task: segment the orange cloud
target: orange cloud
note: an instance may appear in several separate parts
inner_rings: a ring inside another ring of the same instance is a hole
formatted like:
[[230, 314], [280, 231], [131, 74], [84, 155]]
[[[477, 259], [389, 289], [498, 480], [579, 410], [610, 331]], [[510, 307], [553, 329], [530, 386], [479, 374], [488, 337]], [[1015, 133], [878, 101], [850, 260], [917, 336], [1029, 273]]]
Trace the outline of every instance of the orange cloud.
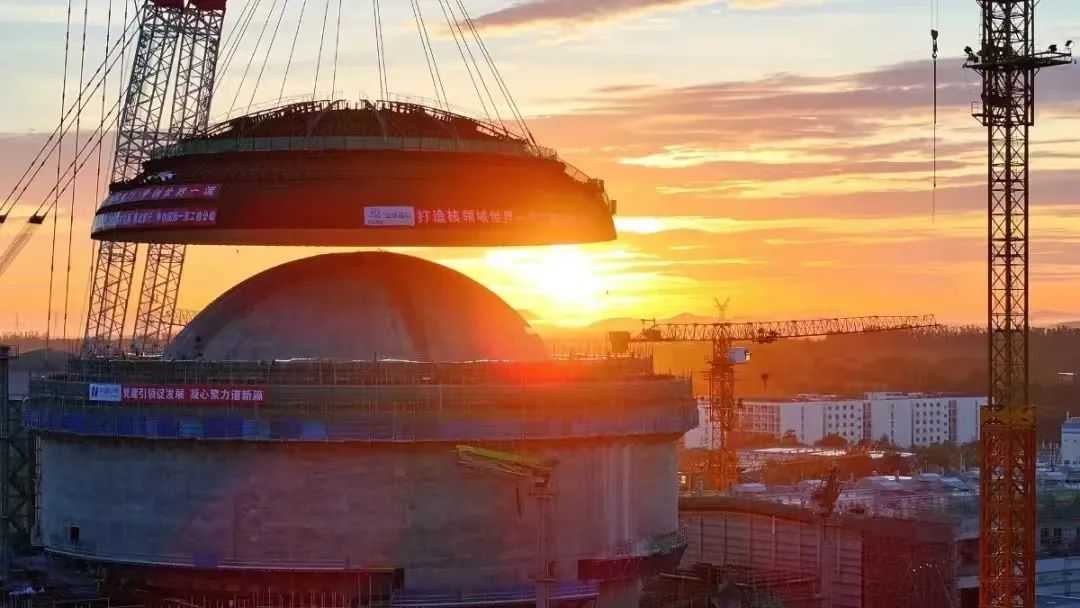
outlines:
[[[477, 24], [490, 29], [519, 27], [528, 25], [557, 23], [568, 24], [590, 23], [625, 18], [652, 12], [678, 9], [694, 5], [711, 4], [716, 0], [528, 0], [481, 16], [476, 19]], [[763, 9], [794, 5], [819, 4], [825, 0], [728, 0], [727, 6], [740, 9]]]

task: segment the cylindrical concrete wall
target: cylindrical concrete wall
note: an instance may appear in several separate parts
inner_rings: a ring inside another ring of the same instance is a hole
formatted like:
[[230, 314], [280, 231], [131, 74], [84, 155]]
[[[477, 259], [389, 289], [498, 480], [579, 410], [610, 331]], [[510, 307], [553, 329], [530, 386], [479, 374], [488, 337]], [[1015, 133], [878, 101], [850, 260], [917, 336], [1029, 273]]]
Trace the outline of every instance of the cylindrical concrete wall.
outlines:
[[[215, 568], [404, 568], [406, 588], [454, 590], [529, 583], [536, 568], [535, 503], [528, 484], [459, 466], [453, 444], [349, 444], [110, 440], [48, 435], [41, 444], [41, 530], [47, 549], [108, 561]], [[509, 447], [559, 460], [555, 475], [554, 552], [559, 580], [575, 580], [579, 559], [611, 556], [620, 546], [666, 535], [677, 528], [675, 436], [538, 442]]]

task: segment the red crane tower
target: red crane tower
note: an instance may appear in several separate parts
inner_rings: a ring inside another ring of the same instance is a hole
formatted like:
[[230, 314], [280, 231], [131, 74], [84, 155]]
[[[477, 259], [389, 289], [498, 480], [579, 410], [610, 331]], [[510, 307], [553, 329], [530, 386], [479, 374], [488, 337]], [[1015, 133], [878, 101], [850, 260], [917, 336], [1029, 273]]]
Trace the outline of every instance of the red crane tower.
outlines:
[[988, 130], [988, 287], [989, 399], [980, 419], [981, 435], [980, 608], [1033, 608], [1035, 604], [1035, 535], [1036, 519], [1035, 466], [1036, 457], [1035, 412], [1028, 395], [1029, 329], [1028, 299], [1029, 129], [1034, 123], [1034, 80], [1040, 69], [1073, 63], [1070, 40], [1061, 51], [1054, 44], [1044, 51], [1035, 50], [1034, 37], [1034, 13], [1037, 0], [977, 0], [982, 10], [980, 50], [965, 49], [968, 67], [982, 76], [981, 102], [974, 104], [973, 114]]
[[[146, 0], [142, 6], [138, 42], [117, 131], [117, 142], [111, 181], [118, 182], [133, 178], [154, 149], [179, 140], [207, 127], [227, 0]], [[101, 241], [97, 247], [83, 349], [85, 355], [106, 355], [120, 350], [135, 271], [138, 246], [131, 242]], [[172, 329], [186, 247], [174, 244], [152, 244], [148, 247], [136, 315], [132, 350], [138, 352], [159, 351]], [[171, 99], [171, 106], [166, 120], [166, 106]]]
[[709, 384], [709, 410], [708, 423], [711, 428], [711, 447], [706, 468], [706, 489], [725, 490], [738, 480], [737, 456], [729, 440], [735, 424], [738, 406], [735, 396], [735, 366], [749, 361], [749, 352], [744, 348], [734, 347], [738, 343], [769, 343], [786, 338], [820, 337], [834, 335], [865, 333], [937, 327], [933, 315], [917, 316], [873, 316], [808, 320], [699, 324], [653, 324], [628, 341], [636, 343], [681, 342], [711, 342], [708, 376]]

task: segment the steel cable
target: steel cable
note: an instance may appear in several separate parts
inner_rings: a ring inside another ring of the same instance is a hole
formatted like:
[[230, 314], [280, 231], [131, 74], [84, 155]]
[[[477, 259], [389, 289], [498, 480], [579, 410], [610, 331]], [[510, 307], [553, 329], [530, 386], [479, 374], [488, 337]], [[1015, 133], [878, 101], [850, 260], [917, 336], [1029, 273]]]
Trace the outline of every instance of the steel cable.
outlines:
[[[67, 246], [65, 261], [65, 278], [63, 316], [62, 327], [63, 332], [62, 336], [66, 340], [68, 336], [68, 326], [70, 295], [71, 262], [74, 228], [74, 220], [77, 196], [77, 184], [73, 183], [71, 190], [71, 198], [69, 210], [69, 220]], [[81, 38], [79, 77], [79, 85], [77, 90], [82, 91], [84, 86], [87, 29], [89, 10], [89, 0], [84, 0], [84, 8]], [[81, 151], [80, 146], [80, 135], [82, 112], [76, 115], [75, 134], [75, 159], [79, 157]], [[54, 225], [58, 222], [54, 216]]]
[[464, 5], [463, 0], [457, 0], [465, 20], [475, 39], [496, 81], [515, 119], [524, 132], [523, 135], [527, 136], [531, 143], [535, 144], [536, 142], [521, 113], [508, 87], [477, 29], [473, 20]]
[[[67, 120], [73, 113], [83, 111], [87, 102], [98, 89], [103, 86], [104, 75], [111, 71], [122, 57], [122, 53], [113, 55], [110, 64], [108, 59], [100, 65], [91, 78], [87, 88], [93, 87], [89, 94], [79, 98], [86, 100], [81, 105], [74, 102], [63, 116], [61, 121], [35, 155], [26, 169], [9, 192], [5, 200], [5, 204], [0, 213], [0, 217], [6, 216], [25, 193], [59, 145], [63, 137], [67, 135], [71, 123]], [[138, 13], [125, 31], [137, 25], [140, 18]], [[114, 45], [114, 52], [120, 47], [121, 41]], [[123, 51], [126, 51], [127, 40], [125, 35]]]
[[288, 0], [284, 0], [273, 32], [270, 40], [266, 48], [266, 52], [260, 66], [260, 70], [253, 88], [247, 107], [250, 108], [254, 103], [255, 98], [267, 65], [269, 62], [269, 58], [281, 26], [287, 7]]
[[338, 0], [336, 19], [336, 27], [334, 51], [331, 91], [331, 98], [336, 94], [336, 86], [338, 63], [339, 46], [341, 26], [341, 18], [342, 0]]
[[325, 39], [329, 8], [329, 0], [324, 0], [324, 14], [316, 60], [313, 88], [312, 97], [313, 102], [317, 97], [317, 91], [320, 72], [322, 55]]
[[485, 101], [482, 89], [473, 73], [474, 62], [470, 63], [466, 52], [466, 48], [462, 45], [466, 41], [460, 27], [457, 23], [456, 17], [448, 0], [439, 0], [440, 7], [443, 11], [444, 17], [453, 37], [460, 56], [468, 74], [475, 92], [476, 92], [485, 116], [489, 122], [492, 121], [492, 116]]
[[419, 4], [417, 0], [410, 0], [411, 5], [418, 34], [425, 57], [434, 90], [435, 96], [444, 109], [448, 109], [448, 103], [432, 45], [427, 30]]
[[[57, 233], [57, 223], [54, 218], [52, 226], [52, 238], [49, 263], [49, 281], [47, 305], [45, 351], [45, 365], [47, 370], [51, 340], [52, 322], [52, 310], [54, 283]], [[71, 24], [72, 0], [68, 0], [65, 35], [62, 88], [60, 111], [62, 128], [64, 121], [66, 102], [67, 84], [70, 42]], [[61, 137], [57, 149], [56, 182], [60, 183], [63, 151], [63, 137]], [[54, 206], [59, 203], [59, 193], [57, 192], [53, 202]], [[32, 216], [31, 223], [40, 223]], [[27, 233], [24, 241], [30, 237]], [[24, 233], [28, 232], [24, 228]]]
[[303, 21], [307, 0], [303, 0], [296, 30], [292, 43], [281, 85], [277, 102], [279, 105], [284, 94], [284, 90], [286, 85], [297, 42]]
[[274, 11], [278, 4], [278, 0], [274, 0], [269, 10], [254, 47], [250, 55], [239, 83], [238, 84], [226, 116], [231, 116], [239, 96], [245, 83], [254, 60], [256, 52], [259, 48]]

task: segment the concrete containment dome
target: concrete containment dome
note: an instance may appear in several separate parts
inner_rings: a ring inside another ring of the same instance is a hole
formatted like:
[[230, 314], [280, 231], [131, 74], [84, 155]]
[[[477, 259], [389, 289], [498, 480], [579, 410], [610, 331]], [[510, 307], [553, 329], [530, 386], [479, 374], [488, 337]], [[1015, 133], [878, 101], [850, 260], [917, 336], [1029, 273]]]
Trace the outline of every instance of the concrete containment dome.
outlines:
[[193, 319], [166, 349], [166, 359], [263, 360], [298, 358], [329, 358], [346, 360], [401, 359], [417, 361], [536, 360], [549, 358], [548, 351], [520, 314], [482, 285], [453, 270], [419, 258], [384, 252], [360, 252], [321, 255], [287, 263], [257, 274], [227, 291]]
[[616, 204], [609, 198], [602, 180], [590, 177], [560, 158], [556, 151], [511, 133], [502, 127], [435, 108], [399, 102], [361, 102], [357, 105], [325, 101], [293, 104], [230, 120], [184, 140], [156, 149], [137, 176], [112, 184], [92, 223], [91, 237], [131, 242], [256, 245], [349, 246], [507, 246], [613, 241]]

